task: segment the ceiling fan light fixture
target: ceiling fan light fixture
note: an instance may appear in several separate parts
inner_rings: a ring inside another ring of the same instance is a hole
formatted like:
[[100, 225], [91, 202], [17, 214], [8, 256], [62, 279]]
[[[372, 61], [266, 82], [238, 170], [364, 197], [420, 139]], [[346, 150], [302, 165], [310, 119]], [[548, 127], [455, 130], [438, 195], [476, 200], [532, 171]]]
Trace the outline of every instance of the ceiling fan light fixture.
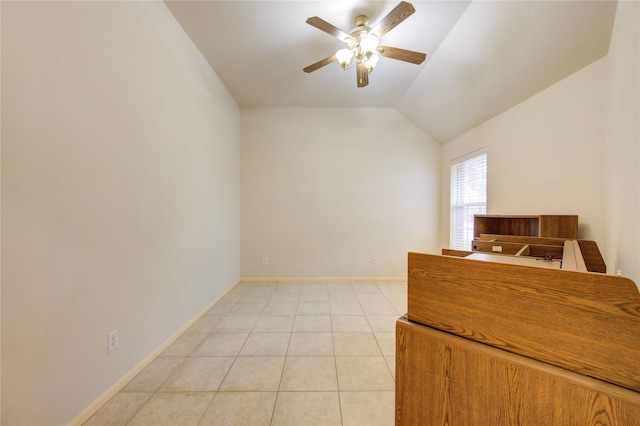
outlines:
[[369, 53], [365, 58], [364, 63], [368, 73], [371, 73], [375, 67], [379, 60], [379, 56], [375, 53], [369, 52]]
[[375, 52], [375, 51], [379, 45], [379, 41], [378, 37], [374, 34], [372, 33], [368, 33], [368, 34], [364, 36], [362, 40], [360, 42], [360, 48], [365, 52]]
[[346, 48], [342, 49], [341, 49], [336, 52], [336, 57], [339, 63], [345, 71], [349, 67], [354, 64], [353, 63], [354, 52], [350, 49]]

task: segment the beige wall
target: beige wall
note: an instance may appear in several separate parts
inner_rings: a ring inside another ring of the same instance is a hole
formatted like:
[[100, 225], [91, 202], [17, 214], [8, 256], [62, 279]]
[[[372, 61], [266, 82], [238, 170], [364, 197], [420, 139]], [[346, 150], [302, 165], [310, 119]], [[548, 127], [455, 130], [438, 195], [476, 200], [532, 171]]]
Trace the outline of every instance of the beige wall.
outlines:
[[[248, 108], [242, 110], [241, 273], [243, 277], [406, 277], [407, 251], [433, 252], [438, 250], [439, 144], [392, 109]], [[268, 265], [261, 264], [262, 257], [268, 257]], [[395, 257], [395, 265], [388, 264], [391, 256]], [[375, 256], [378, 264], [371, 263]]]
[[[2, 424], [64, 425], [239, 278], [239, 108], [162, 2], [2, 2]], [[119, 328], [120, 348], [107, 354], [107, 332]]]
[[449, 142], [443, 148], [442, 162], [441, 245], [449, 245], [449, 164], [452, 159], [482, 147], [488, 147], [488, 214], [578, 214], [580, 221], [580, 238], [596, 240], [611, 274], [619, 270], [640, 285], [640, 264], [638, 260], [640, 245], [640, 177], [638, 171], [640, 164], [639, 97], [640, 77], [639, 67], [638, 2], [619, 2], [609, 55], [583, 69], [496, 117]]
[[488, 174], [487, 179], [487, 213], [493, 214], [579, 214], [580, 238], [593, 239], [602, 244], [604, 237], [604, 169], [602, 162], [604, 152], [602, 115], [604, 111], [602, 100], [604, 91], [603, 82], [606, 68], [604, 59], [585, 68], [496, 117], [449, 142], [443, 147], [442, 168], [442, 207], [441, 242], [444, 247], [449, 245], [449, 166], [452, 159], [482, 147], [487, 147]]
[[606, 89], [605, 133], [606, 149], [605, 163], [607, 170], [607, 182], [605, 203], [607, 242], [605, 260], [613, 273], [619, 269], [622, 274], [632, 278], [640, 288], [640, 109], [640, 2], [619, 1], [617, 9], [616, 19], [607, 62]]

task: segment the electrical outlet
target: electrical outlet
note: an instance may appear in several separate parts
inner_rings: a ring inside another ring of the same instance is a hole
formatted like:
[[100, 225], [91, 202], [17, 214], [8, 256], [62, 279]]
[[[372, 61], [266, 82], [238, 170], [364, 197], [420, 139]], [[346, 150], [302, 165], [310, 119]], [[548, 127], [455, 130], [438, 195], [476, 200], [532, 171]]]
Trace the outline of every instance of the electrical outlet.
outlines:
[[119, 344], [119, 338], [118, 329], [116, 329], [108, 333], [108, 351], [109, 353], [118, 348]]
[[267, 257], [263, 257], [262, 259], [262, 263], [263, 265], [267, 265], [268, 263], [268, 259]]
[[378, 259], [375, 257], [373, 257], [372, 260], [372, 264], [376, 264], [378, 263]]
[[390, 256], [389, 259], [389, 265], [394, 265], [395, 263], [395, 258], [394, 256]]

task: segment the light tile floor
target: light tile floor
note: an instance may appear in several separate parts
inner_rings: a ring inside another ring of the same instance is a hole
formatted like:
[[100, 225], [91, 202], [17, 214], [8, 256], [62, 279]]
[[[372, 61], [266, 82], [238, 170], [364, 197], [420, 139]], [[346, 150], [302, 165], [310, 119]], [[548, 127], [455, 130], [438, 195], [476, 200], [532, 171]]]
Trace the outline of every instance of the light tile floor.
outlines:
[[85, 426], [106, 425], [251, 425], [291, 425], [300, 426], [323, 425], [394, 425], [395, 322], [407, 309], [407, 284], [402, 282], [372, 282], [284, 283], [240, 283], [231, 290], [198, 321], [86, 422]]

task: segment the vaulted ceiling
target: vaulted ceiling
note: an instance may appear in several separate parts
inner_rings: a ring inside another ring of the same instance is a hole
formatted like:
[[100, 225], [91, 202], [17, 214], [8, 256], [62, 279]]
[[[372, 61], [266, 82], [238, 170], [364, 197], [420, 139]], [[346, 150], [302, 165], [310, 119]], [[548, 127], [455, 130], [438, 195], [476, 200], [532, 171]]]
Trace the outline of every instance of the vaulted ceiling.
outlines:
[[344, 70], [335, 62], [308, 74], [301, 71], [304, 67], [331, 55], [344, 46], [340, 40], [307, 24], [307, 18], [317, 16], [348, 33], [354, 26], [353, 19], [358, 15], [368, 15], [371, 27], [394, 8], [400, 1], [288, 1], [252, 0], [214, 1], [164, 0], [170, 10], [239, 104], [244, 106], [307, 107], [385, 107], [394, 108], [438, 141], [445, 142], [495, 116], [607, 54], [616, 8], [616, 1], [410, 1], [417, 11], [382, 38], [382, 44], [427, 53], [427, 59], [420, 66], [383, 57], [369, 78], [369, 86], [357, 88], [355, 68]]

